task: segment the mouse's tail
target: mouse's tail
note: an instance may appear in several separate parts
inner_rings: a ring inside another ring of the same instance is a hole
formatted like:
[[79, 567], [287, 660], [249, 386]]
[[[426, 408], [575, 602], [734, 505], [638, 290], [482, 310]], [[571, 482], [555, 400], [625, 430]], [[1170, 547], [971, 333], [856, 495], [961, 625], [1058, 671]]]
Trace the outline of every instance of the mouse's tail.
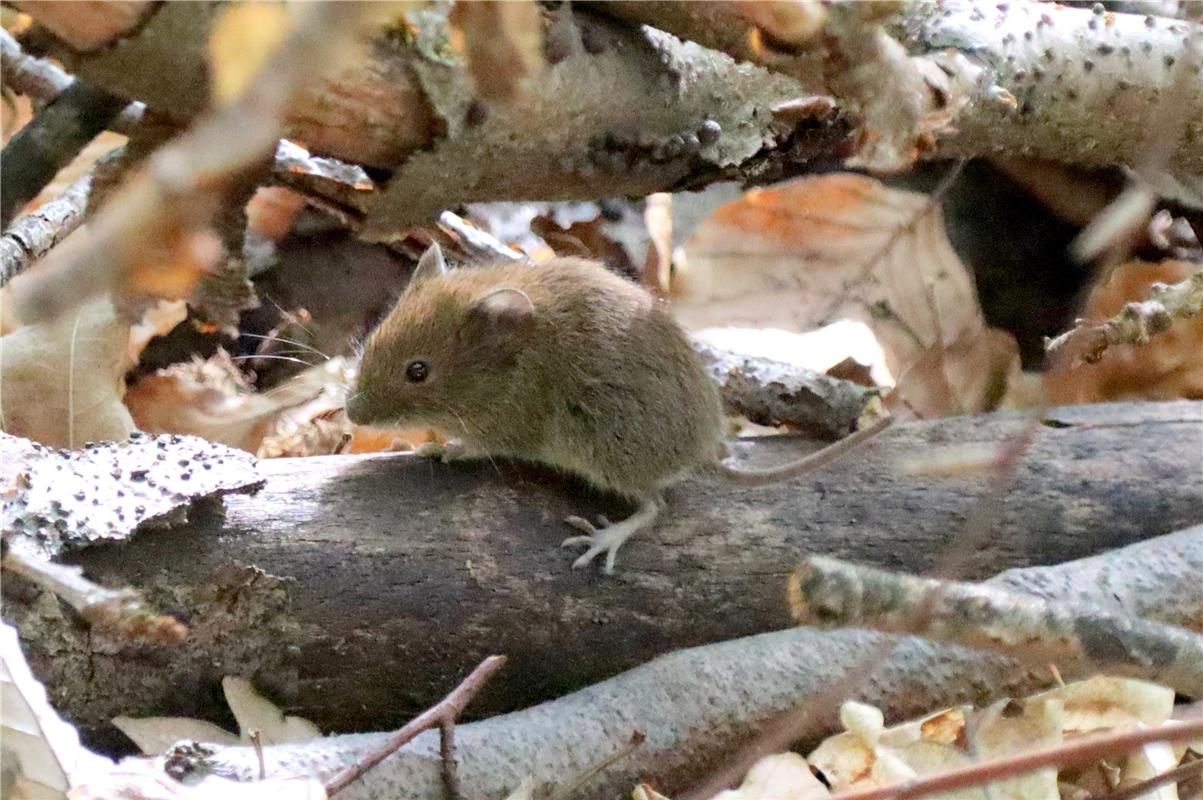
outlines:
[[883, 431], [893, 423], [893, 417], [884, 417], [871, 425], [852, 434], [810, 455], [777, 467], [759, 468], [744, 468], [731, 466], [720, 461], [713, 465], [713, 469], [725, 478], [739, 484], [751, 486], [767, 485], [794, 478], [818, 469], [838, 459]]

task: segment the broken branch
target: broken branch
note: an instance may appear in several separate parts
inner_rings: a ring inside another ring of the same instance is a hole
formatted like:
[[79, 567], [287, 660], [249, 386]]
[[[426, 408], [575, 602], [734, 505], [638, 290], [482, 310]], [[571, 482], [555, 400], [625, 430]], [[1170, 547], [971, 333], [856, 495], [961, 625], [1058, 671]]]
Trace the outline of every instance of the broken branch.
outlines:
[[894, 573], [824, 557], [811, 557], [789, 578], [790, 607], [797, 623], [808, 625], [869, 628], [887, 633], [912, 635], [946, 643], [1002, 652], [1035, 668], [1051, 662], [1081, 674], [1096, 672], [1132, 674], [1163, 683], [1188, 696], [1203, 696], [1203, 637], [1187, 630], [1090, 607], [1060, 604], [991, 587]]
[[87, 622], [108, 626], [129, 639], [166, 644], [177, 644], [187, 637], [189, 629], [173, 617], [157, 613], [145, 601], [141, 594], [133, 590], [113, 590], [99, 585], [84, 577], [80, 568], [50, 562], [43, 556], [16, 545], [7, 545], [1, 562], [4, 569], [31, 581], [40, 587], [51, 592], [77, 611]]
[[1088, 363], [1098, 362], [1109, 347], [1117, 345], [1144, 345], [1152, 337], [1169, 329], [1176, 319], [1184, 319], [1197, 315], [1203, 308], [1203, 269], [1181, 282], [1169, 285], [1157, 283], [1152, 286], [1150, 300], [1127, 303], [1116, 316], [1100, 324], [1088, 324], [1081, 320], [1070, 330], [1048, 341], [1045, 346], [1048, 353], [1063, 352], [1063, 357]]
[[454, 762], [454, 748], [451, 737], [457, 718], [475, 695], [505, 663], [506, 657], [495, 655], [485, 659], [449, 694], [441, 701], [386, 738], [380, 746], [368, 752], [359, 760], [338, 773], [325, 783], [327, 795], [333, 796], [408, 743], [421, 732], [438, 727], [441, 732], [444, 775], [448, 789], [456, 800], [461, 797]]

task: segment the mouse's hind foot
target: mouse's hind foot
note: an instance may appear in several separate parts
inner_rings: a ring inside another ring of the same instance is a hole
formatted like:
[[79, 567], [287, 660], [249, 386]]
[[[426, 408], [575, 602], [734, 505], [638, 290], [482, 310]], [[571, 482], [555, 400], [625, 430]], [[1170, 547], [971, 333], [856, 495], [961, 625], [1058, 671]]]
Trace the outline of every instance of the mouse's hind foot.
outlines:
[[573, 562], [573, 569], [579, 569], [588, 565], [598, 556], [604, 553], [606, 557], [603, 573], [613, 575], [618, 550], [630, 537], [640, 530], [652, 524], [659, 513], [659, 505], [656, 500], [650, 499], [643, 502], [631, 516], [617, 523], [611, 523], [604, 517], [599, 518], [602, 527], [597, 527], [580, 516], [570, 516], [565, 519], [566, 523], [584, 532], [585, 535], [569, 537], [561, 543], [561, 547], [587, 545], [587, 550]]

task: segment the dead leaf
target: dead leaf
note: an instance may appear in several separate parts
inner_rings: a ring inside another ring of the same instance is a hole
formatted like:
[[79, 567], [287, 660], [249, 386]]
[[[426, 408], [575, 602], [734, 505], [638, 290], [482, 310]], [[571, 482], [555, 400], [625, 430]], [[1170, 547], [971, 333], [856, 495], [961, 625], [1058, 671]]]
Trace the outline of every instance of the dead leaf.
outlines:
[[124, 440], [134, 428], [134, 422], [122, 402], [124, 375], [130, 364], [127, 350], [130, 338], [130, 325], [119, 319], [109, 298], [102, 295], [60, 318], [20, 328], [0, 338], [0, 426], [5, 432], [55, 447], [76, 448], [89, 441]]
[[749, 769], [739, 788], [722, 792], [715, 796], [715, 800], [819, 800], [830, 797], [830, 792], [813, 774], [805, 758], [795, 753], [788, 752], [764, 757]]
[[[1048, 749], [1061, 744], [1063, 735], [1064, 708], [1059, 702], [1048, 702], [1024, 704], [1022, 713], [1017, 715], [996, 714], [986, 716], [971, 738], [978, 759], [986, 760], [1035, 749]], [[991, 783], [989, 797], [993, 800], [1059, 800], [1058, 769], [1046, 768]]]
[[281, 241], [291, 230], [295, 219], [307, 202], [304, 196], [284, 187], [267, 186], [258, 188], [246, 206], [247, 225], [248, 231], [252, 231], [272, 241]]
[[213, 357], [175, 364], [142, 378], [127, 391], [125, 402], [140, 430], [156, 433], [188, 434], [255, 453], [278, 423], [284, 411], [310, 401], [320, 390], [310, 390], [291, 381], [270, 392], [257, 393], [245, 381], [226, 353], [221, 351]]
[[257, 693], [250, 682], [244, 678], [228, 676], [222, 680], [223, 691], [227, 702], [238, 723], [242, 740], [248, 742], [251, 731], [258, 731], [265, 746], [308, 741], [321, 738], [321, 733], [313, 723], [300, 717], [285, 715], [279, 707]]
[[112, 767], [112, 763], [82, 747], [75, 729], [59, 717], [48, 701], [44, 687], [33, 675], [21, 650], [16, 630], [4, 622], [0, 622], [0, 746], [3, 750], [4, 784], [15, 798], [62, 798], [70, 787]]
[[889, 189], [874, 179], [850, 174], [836, 174], [794, 181], [771, 189], [750, 190], [739, 200], [721, 207], [696, 229], [685, 245], [686, 268], [678, 271], [674, 284], [676, 317], [691, 330], [728, 326], [808, 331], [844, 317], [870, 327], [884, 351], [886, 364], [899, 383], [890, 402], [926, 417], [993, 409], [1018, 363], [1017, 347], [1009, 335], [986, 327], [972, 278], [947, 240], [940, 212], [925, 195]]
[[1096, 677], [1035, 695], [1027, 700], [1028, 705], [1053, 702], [1063, 704], [1064, 712], [1063, 729], [1067, 735], [1077, 735], [1097, 730], [1140, 724], [1156, 725], [1169, 719], [1173, 711], [1174, 690], [1146, 681], [1105, 676]]
[[136, 718], [121, 716], [112, 719], [113, 724], [130, 738], [144, 754], [161, 754], [181, 740], [228, 745], [251, 742], [251, 732], [257, 732], [263, 746], [303, 742], [321, 738], [321, 733], [312, 722], [299, 717], [285, 715], [279, 707], [257, 693], [250, 682], [244, 678], [228, 676], [221, 681], [225, 699], [239, 726], [239, 733], [236, 735], [206, 721], [190, 718], [158, 717]]
[[137, 363], [141, 353], [148, 343], [156, 337], [166, 335], [187, 317], [187, 305], [183, 301], [159, 300], [143, 312], [141, 320], [131, 327], [127, 355], [130, 364]]
[[525, 80], [538, 74], [544, 69], [542, 16], [537, 4], [529, 0], [478, 0], [474, 2], [454, 4], [448, 20], [453, 27], [452, 45], [464, 53], [478, 98], [493, 101], [509, 101], [518, 96]]
[[325, 800], [327, 795], [321, 782], [313, 777], [285, 777], [254, 781], [237, 781], [209, 775], [194, 784], [186, 784], [168, 776], [162, 768], [162, 759], [127, 759], [107, 774], [96, 776], [67, 794], [68, 800], [265, 800]]
[[[1061, 404], [1143, 399], [1162, 400], [1203, 397], [1203, 334], [1203, 314], [1191, 318], [1176, 320], [1171, 327], [1140, 346], [1119, 345], [1109, 348], [1098, 363], [1076, 365], [1069, 369], [1046, 373], [1043, 382], [1050, 403]], [[1189, 262], [1168, 260], [1157, 264], [1135, 260], [1116, 268], [1108, 281], [1092, 291], [1082, 316], [1087, 320], [1102, 321], [1117, 315], [1127, 302], [1148, 299], [1153, 282], [1176, 283], [1189, 277], [1199, 267]]]
[[204, 720], [185, 718], [155, 717], [137, 718], [118, 716], [111, 720], [112, 724], [132, 741], [144, 755], [156, 755], [162, 753], [181, 740], [228, 745], [236, 745], [240, 737]]

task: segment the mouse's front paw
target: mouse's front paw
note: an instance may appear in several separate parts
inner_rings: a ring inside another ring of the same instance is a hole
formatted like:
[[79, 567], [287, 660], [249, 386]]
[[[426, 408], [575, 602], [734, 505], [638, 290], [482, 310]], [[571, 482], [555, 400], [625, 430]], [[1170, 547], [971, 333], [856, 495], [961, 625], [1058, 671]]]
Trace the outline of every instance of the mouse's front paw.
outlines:
[[466, 447], [458, 440], [450, 440], [445, 443], [431, 442], [424, 442], [413, 450], [413, 454], [419, 457], [437, 460], [447, 463], [457, 460], [461, 460], [469, 457]]

